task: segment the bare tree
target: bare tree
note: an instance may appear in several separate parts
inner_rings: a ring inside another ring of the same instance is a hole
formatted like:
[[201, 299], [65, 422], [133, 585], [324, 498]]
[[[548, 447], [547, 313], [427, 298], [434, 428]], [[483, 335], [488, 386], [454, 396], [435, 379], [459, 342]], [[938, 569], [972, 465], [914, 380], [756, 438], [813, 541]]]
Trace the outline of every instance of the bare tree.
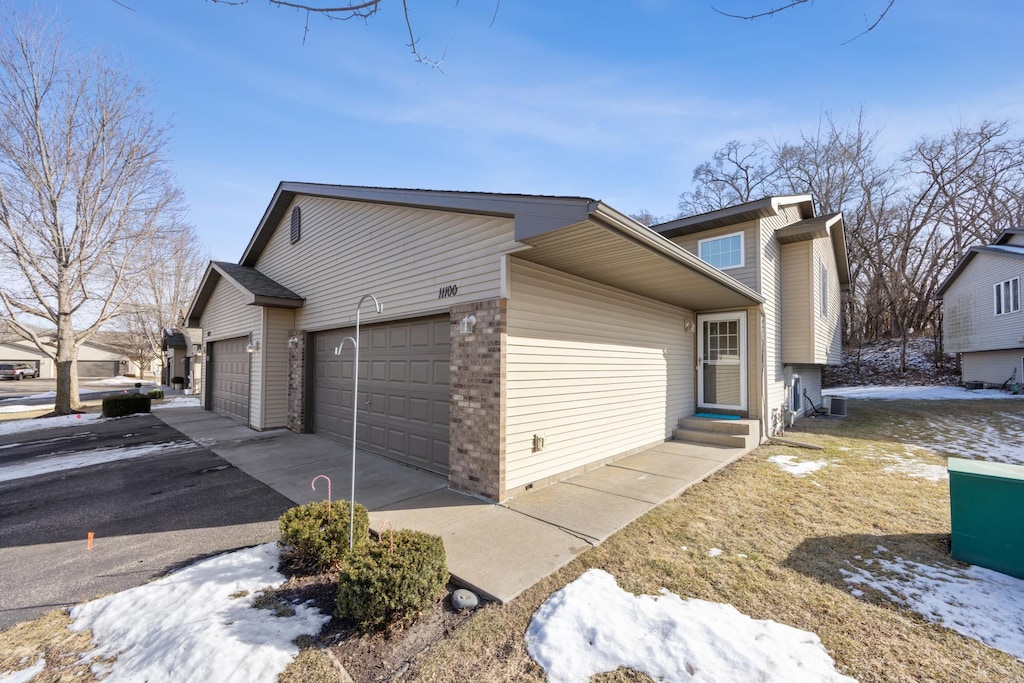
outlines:
[[125, 303], [122, 312], [111, 326], [120, 332], [121, 343], [140, 370], [163, 356], [164, 330], [183, 327], [185, 314], [202, 276], [209, 258], [199, 246], [199, 241], [192, 227], [188, 226], [179, 230], [159, 235], [147, 247], [149, 254], [147, 260], [161, 265], [141, 275], [134, 293]]
[[[77, 356], [80, 346], [119, 313], [138, 287], [140, 277], [157, 267], [147, 247], [155, 238], [180, 229], [182, 197], [164, 158], [165, 130], [155, 125], [145, 102], [145, 89], [99, 56], [86, 56], [64, 45], [62, 33], [35, 20], [26, 20], [12, 12], [0, 18], [0, 282], [0, 300], [13, 328], [54, 360], [57, 371], [56, 412], [70, 414], [78, 404]], [[55, 351], [46, 346], [32, 327], [41, 323], [54, 327]]]
[[746, 144], [734, 139], [715, 152], [710, 162], [704, 162], [694, 170], [693, 178], [696, 188], [692, 191], [682, 193], [677, 201], [681, 215], [694, 215], [707, 212], [771, 195], [775, 192], [780, 169], [770, 144], [762, 138], [751, 144]]
[[[811, 0], [791, 0], [782, 4], [771, 6], [759, 11], [743, 13], [731, 13], [713, 7], [714, 11], [727, 17], [745, 20], [752, 20], [769, 18], [786, 11], [807, 4]], [[885, 6], [872, 16], [872, 20], [865, 17], [866, 25], [863, 30], [841, 44], [845, 45], [877, 28], [895, 4], [895, 0], [885, 0]]]

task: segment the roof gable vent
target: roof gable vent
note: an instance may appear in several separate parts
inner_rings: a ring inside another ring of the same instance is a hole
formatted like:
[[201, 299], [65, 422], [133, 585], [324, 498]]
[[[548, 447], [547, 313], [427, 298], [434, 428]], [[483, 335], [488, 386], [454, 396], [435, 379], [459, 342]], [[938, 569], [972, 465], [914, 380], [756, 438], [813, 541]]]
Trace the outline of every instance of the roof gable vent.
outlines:
[[290, 220], [290, 242], [294, 244], [300, 239], [301, 227], [301, 208], [297, 206], [292, 209]]

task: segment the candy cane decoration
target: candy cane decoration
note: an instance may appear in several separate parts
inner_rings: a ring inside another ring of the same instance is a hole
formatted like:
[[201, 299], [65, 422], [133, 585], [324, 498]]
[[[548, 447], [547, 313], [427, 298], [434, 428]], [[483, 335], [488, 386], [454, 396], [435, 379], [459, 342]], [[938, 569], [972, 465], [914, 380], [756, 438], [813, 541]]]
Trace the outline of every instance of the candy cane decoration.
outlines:
[[318, 474], [311, 482], [311, 488], [315, 493], [315, 482], [319, 479], [324, 478], [327, 482], [327, 496], [328, 518], [330, 521], [331, 515], [331, 480], [326, 474]]

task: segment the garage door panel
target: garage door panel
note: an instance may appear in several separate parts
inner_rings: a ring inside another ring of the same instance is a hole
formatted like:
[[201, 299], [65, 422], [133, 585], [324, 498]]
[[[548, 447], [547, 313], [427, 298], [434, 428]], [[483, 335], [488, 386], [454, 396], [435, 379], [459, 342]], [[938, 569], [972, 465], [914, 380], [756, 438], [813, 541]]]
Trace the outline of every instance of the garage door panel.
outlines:
[[[360, 359], [360, 397], [366, 396], [359, 405], [359, 431], [357, 439], [359, 447], [445, 474], [448, 468], [448, 411], [449, 321], [445, 316], [434, 319], [405, 321], [365, 327], [361, 330]], [[323, 364], [340, 368], [336, 373], [318, 371], [315, 377], [317, 404], [314, 408], [314, 430], [326, 436], [347, 442], [351, 434], [351, 385], [352, 349], [348, 345], [340, 358], [334, 355], [334, 345], [327, 341], [354, 335], [354, 330], [335, 330], [317, 334], [317, 367]], [[318, 391], [321, 385], [339, 386], [340, 398]]]
[[245, 348], [249, 339], [243, 337], [212, 342], [210, 359], [212, 378], [212, 410], [247, 425], [249, 421], [249, 371], [250, 355]]

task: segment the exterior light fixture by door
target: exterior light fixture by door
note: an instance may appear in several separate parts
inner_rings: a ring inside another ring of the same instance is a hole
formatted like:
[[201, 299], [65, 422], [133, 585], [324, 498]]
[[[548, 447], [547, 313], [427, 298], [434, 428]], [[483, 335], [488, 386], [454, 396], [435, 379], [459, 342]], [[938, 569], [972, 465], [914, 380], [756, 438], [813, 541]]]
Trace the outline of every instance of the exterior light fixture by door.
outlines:
[[463, 318], [459, 321], [459, 332], [462, 334], [468, 334], [472, 333], [477, 320], [474, 315], [470, 315]]
[[249, 342], [246, 347], [246, 351], [251, 354], [259, 350], [259, 340], [252, 340], [252, 333], [250, 333], [249, 338]]
[[288, 342], [288, 346], [291, 348], [297, 346], [299, 342], [299, 338], [298, 337], [293, 335], [289, 337]]
[[696, 326], [693, 320], [687, 320], [684, 324], [684, 329], [687, 333], [691, 333], [696, 330]]

